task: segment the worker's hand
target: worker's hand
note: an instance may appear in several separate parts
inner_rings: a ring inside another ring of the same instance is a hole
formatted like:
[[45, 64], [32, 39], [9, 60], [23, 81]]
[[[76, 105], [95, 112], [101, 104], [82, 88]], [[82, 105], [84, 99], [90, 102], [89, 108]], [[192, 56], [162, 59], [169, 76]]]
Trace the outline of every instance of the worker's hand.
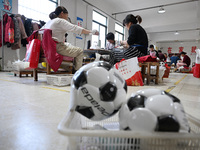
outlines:
[[95, 29], [93, 30], [92, 30], [91, 34], [94, 35], [99, 35], [99, 32]]

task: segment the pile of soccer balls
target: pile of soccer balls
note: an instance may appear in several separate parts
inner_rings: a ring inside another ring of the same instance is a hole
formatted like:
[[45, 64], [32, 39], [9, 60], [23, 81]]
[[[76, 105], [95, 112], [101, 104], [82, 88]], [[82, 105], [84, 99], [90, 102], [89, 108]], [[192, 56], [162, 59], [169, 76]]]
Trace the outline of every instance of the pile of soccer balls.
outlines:
[[77, 71], [73, 77], [71, 85], [71, 104], [73, 109], [84, 116], [94, 121], [100, 121], [108, 118], [119, 112], [119, 122], [121, 130], [149, 131], [179, 132], [189, 132], [190, 130], [183, 108], [179, 99], [172, 95], [161, 90], [157, 89], [146, 89], [138, 91], [136, 94], [132, 94], [130, 98], [126, 99], [127, 91], [127, 87], [126, 82], [116, 69], [106, 62], [100, 61], [96, 62], [90, 63], [82, 67]]
[[150, 132], [154, 131], [169, 132], [186, 132], [184, 133], [190, 132], [190, 128], [187, 119], [182, 105], [179, 99], [176, 97], [164, 91], [157, 89], [144, 89], [136, 92], [136, 94], [133, 94], [121, 108], [119, 114], [120, 129], [126, 130], [145, 131], [150, 131]]

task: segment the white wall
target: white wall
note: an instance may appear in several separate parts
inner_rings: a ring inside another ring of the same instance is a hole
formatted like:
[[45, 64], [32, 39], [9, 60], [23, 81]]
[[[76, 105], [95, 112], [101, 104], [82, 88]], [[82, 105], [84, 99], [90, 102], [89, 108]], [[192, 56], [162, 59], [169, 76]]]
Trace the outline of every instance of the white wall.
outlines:
[[12, 13], [16, 14], [17, 12], [18, 14], [18, 0], [12, 0]]
[[[108, 19], [108, 28], [107, 32], [114, 32], [115, 30], [115, 22], [116, 22], [113, 18], [109, 17], [109, 15], [112, 16], [112, 8], [101, 1], [97, 1], [87, 0], [87, 2], [88, 2], [95, 6], [98, 6], [98, 8], [93, 7], [84, 2], [80, 0], [64, 0], [59, 4], [67, 8], [68, 12], [69, 12], [69, 16], [72, 20], [72, 23], [76, 24], [76, 17], [79, 17], [83, 19], [83, 27], [90, 30], [92, 29], [92, 11], [95, 10], [101, 13], [107, 17]], [[82, 35], [83, 39], [82, 40], [76, 39], [74, 34], [70, 33], [68, 36], [68, 42], [69, 42], [74, 45], [78, 46], [84, 49], [87, 47], [87, 41], [92, 39], [90, 35]], [[105, 12], [107, 13], [104, 13]]]

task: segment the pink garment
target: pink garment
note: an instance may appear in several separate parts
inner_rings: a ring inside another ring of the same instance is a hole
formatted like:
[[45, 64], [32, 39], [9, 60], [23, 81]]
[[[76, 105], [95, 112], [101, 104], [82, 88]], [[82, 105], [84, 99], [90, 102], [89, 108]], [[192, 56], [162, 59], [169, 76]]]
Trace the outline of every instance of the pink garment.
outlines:
[[185, 63], [177, 63], [177, 69], [181, 67], [182, 66], [187, 66], [187, 64]]
[[51, 68], [56, 72], [59, 68], [63, 60], [63, 56], [57, 53], [56, 50], [56, 43], [52, 38], [52, 30], [48, 29], [44, 29], [43, 37], [42, 42], [42, 48], [43, 48], [46, 59]]
[[156, 52], [155, 51], [151, 52], [153, 51], [150, 51], [150, 55], [153, 57], [156, 57]]
[[63, 60], [68, 61], [73, 61], [75, 59], [73, 57], [63, 56]]

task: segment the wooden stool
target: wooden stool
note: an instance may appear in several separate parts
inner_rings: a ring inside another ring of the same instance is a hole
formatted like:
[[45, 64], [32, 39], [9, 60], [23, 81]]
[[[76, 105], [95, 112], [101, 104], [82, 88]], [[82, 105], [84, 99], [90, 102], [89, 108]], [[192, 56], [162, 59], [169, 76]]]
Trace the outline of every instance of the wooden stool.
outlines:
[[[152, 79], [155, 79], [155, 84], [158, 84], [159, 78], [159, 62], [142, 62], [144, 63], [139, 62], [139, 66], [141, 67], [141, 72], [143, 80], [143, 83], [146, 77], [147, 81], [148, 86], [150, 82]], [[156, 75], [152, 75], [151, 72], [151, 66], [156, 66]]]
[[33, 73], [34, 81], [38, 81], [38, 73], [44, 73], [44, 71], [47, 75], [54, 74], [72, 74], [73, 66], [73, 61], [71, 61], [63, 60], [64, 64], [65, 62], [68, 67], [68, 69], [66, 70], [58, 70], [57, 72], [51, 71], [51, 67], [50, 66], [47, 62], [46, 58], [40, 58], [39, 62], [46, 62], [46, 68], [42, 69], [38, 68], [33, 69]]
[[14, 71], [14, 76], [18, 76], [16, 75], [19, 74], [20, 79], [24, 73], [25, 74], [27, 78], [30, 73], [32, 78], [33, 76], [33, 71]]
[[94, 58], [84, 58], [83, 61], [83, 65], [85, 65], [94, 61], [96, 59]]

